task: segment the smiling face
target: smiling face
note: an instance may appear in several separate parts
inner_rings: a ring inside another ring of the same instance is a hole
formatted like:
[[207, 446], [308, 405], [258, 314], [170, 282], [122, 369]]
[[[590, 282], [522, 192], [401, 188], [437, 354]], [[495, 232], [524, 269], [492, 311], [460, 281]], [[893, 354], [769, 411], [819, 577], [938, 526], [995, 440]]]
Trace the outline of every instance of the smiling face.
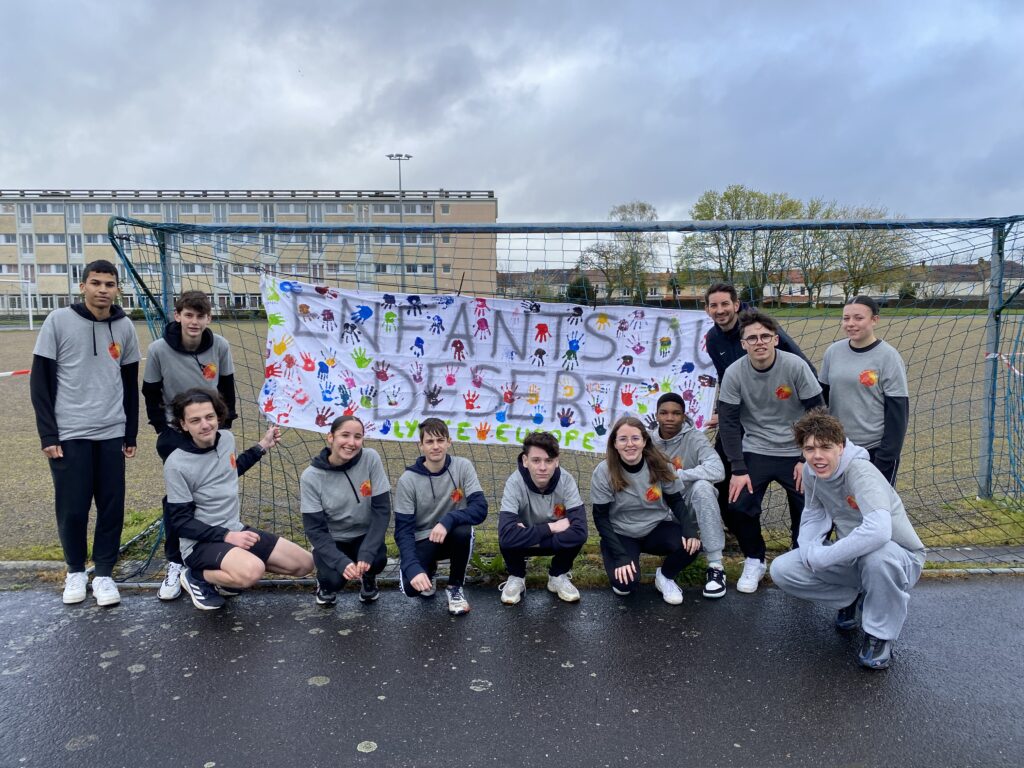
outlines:
[[94, 316], [100, 318], [107, 317], [118, 294], [118, 284], [116, 275], [103, 272], [91, 271], [80, 285], [85, 305]]
[[190, 436], [194, 444], [200, 448], [208, 448], [215, 444], [218, 427], [218, 420], [213, 404], [208, 402], [191, 404], [185, 407], [181, 425], [182, 430]]
[[844, 306], [843, 310], [842, 325], [843, 329], [850, 341], [851, 345], [857, 348], [868, 346], [876, 340], [874, 331], [879, 319], [878, 315], [873, 315], [871, 309], [862, 304], [855, 303]]
[[524, 464], [528, 471], [532, 481], [541, 491], [546, 488], [559, 464], [559, 457], [550, 457], [545, 450], [537, 446], [530, 446], [523, 460]]
[[180, 311], [175, 311], [174, 319], [181, 324], [183, 342], [190, 348], [198, 346], [204, 330], [210, 325], [212, 318], [209, 314], [201, 314], [194, 309], [186, 307]]
[[709, 294], [706, 301], [706, 312], [722, 331], [730, 331], [735, 325], [740, 306], [738, 301], [734, 301], [728, 292], [717, 292]]
[[434, 433], [423, 432], [420, 438], [420, 450], [426, 461], [427, 468], [433, 472], [439, 471], [443, 467], [445, 458], [451, 445], [451, 439]]
[[339, 425], [337, 429], [327, 435], [327, 440], [330, 450], [328, 461], [333, 465], [340, 465], [349, 461], [357, 455], [362, 447], [364, 436], [364, 428], [358, 419], [350, 419]]
[[756, 368], [764, 368], [770, 366], [775, 357], [775, 353], [778, 342], [778, 335], [760, 323], [752, 323], [741, 330], [741, 344]]
[[676, 436], [680, 431], [685, 421], [685, 417], [683, 409], [678, 403], [672, 402], [665, 402], [657, 408], [656, 418], [659, 426], [659, 433], [660, 437], [667, 440]]
[[638, 464], [642, 459], [643, 450], [648, 436], [640, 429], [628, 424], [624, 424], [618, 430], [614, 437], [613, 445], [621, 461], [626, 464], [632, 466]]
[[808, 436], [804, 442], [802, 448], [803, 457], [815, 475], [822, 479], [827, 479], [833, 476], [838, 469], [844, 447], [843, 445], [833, 444], [823, 441], [812, 436]]

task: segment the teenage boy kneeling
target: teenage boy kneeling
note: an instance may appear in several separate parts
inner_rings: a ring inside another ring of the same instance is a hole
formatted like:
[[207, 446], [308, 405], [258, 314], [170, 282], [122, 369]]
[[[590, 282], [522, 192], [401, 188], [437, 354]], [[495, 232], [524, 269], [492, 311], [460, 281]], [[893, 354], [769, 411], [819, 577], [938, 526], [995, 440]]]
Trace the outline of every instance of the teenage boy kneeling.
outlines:
[[395, 537], [400, 553], [401, 588], [409, 596], [433, 597], [436, 591], [433, 579], [440, 560], [449, 559], [450, 565], [447, 592], [449, 614], [456, 615], [468, 613], [471, 607], [463, 593], [465, 574], [473, 547], [473, 526], [483, 522], [487, 515], [487, 502], [472, 463], [465, 458], [448, 456], [451, 441], [447, 425], [438, 418], [428, 418], [419, 425], [419, 445], [422, 455], [399, 478], [394, 490]]
[[[870, 669], [884, 669], [890, 665], [892, 648], [906, 619], [910, 590], [919, 578], [924, 562], [924, 547], [911, 524], [900, 497], [879, 470], [870, 463], [868, 451], [847, 440], [841, 422], [822, 408], [809, 412], [794, 425], [794, 435], [804, 455], [804, 489], [806, 500], [799, 530], [799, 548], [777, 557], [771, 565], [771, 576], [777, 587], [797, 597], [821, 602], [839, 609], [835, 624], [840, 630], [854, 629], [860, 622], [865, 633], [858, 657], [859, 664]], [[827, 540], [834, 524], [838, 539], [832, 544]]]

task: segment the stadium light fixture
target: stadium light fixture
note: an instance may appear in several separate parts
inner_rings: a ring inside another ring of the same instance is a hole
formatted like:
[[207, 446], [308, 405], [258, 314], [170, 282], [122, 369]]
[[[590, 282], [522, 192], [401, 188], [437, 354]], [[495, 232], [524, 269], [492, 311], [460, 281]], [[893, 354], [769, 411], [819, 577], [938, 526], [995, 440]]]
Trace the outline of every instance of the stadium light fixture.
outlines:
[[[402, 182], [402, 162], [411, 160], [413, 155], [405, 153], [390, 153], [385, 156], [390, 160], [398, 162], [398, 181], [399, 203], [399, 211], [400, 223], [404, 223], [404, 196]], [[402, 231], [399, 242], [400, 250], [399, 254], [400, 260], [400, 287], [403, 292], [406, 287], [406, 270], [404, 254], [404, 249], [405, 235]]]

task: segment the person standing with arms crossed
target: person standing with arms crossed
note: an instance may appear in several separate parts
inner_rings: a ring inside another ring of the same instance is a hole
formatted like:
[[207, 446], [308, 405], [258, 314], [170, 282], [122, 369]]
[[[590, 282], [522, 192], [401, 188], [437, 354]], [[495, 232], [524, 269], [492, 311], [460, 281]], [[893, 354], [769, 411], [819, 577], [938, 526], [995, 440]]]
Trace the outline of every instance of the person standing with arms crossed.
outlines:
[[80, 286], [84, 301], [50, 312], [43, 324], [35, 345], [30, 387], [42, 449], [49, 462], [54, 485], [57, 526], [68, 571], [62, 598], [65, 604], [81, 603], [87, 596], [87, 530], [90, 507], [95, 499], [97, 514], [92, 553], [95, 568], [93, 594], [99, 606], [115, 606], [121, 599], [112, 575], [118, 554], [123, 526], [125, 495], [125, 459], [135, 456], [138, 425], [138, 373], [140, 354], [136, 330], [121, 308], [114, 303], [119, 291], [116, 267], [106, 259], [87, 263]]

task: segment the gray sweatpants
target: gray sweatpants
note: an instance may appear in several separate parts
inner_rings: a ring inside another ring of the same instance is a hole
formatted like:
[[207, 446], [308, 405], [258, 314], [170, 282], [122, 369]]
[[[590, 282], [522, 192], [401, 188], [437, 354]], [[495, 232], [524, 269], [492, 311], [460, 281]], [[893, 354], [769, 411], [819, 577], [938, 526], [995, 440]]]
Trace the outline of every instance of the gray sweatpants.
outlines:
[[683, 483], [683, 495], [685, 503], [694, 510], [699, 528], [702, 545], [708, 562], [721, 562], [725, 540], [723, 523], [717, 497], [718, 493], [714, 485], [706, 480], [698, 480]]
[[792, 550], [772, 560], [770, 571], [772, 580], [780, 589], [798, 598], [821, 602], [837, 610], [850, 605], [860, 592], [864, 594], [862, 625], [865, 632], [883, 640], [896, 640], [906, 619], [910, 590], [918, 580], [924, 563], [923, 554], [913, 553], [890, 541], [877, 550], [861, 557], [849, 565], [835, 565], [814, 573], [804, 565], [799, 550]]

